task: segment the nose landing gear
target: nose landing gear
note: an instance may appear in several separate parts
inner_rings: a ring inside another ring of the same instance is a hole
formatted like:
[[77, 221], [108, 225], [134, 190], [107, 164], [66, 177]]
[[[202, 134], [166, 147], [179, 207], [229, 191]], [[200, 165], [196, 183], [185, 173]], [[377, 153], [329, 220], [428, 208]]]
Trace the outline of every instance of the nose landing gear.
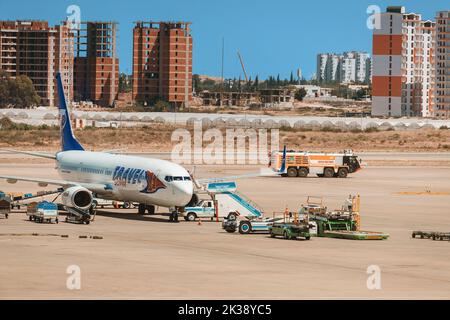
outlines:
[[172, 209], [169, 217], [169, 222], [177, 223], [179, 222], [178, 217], [178, 210], [176, 209]]

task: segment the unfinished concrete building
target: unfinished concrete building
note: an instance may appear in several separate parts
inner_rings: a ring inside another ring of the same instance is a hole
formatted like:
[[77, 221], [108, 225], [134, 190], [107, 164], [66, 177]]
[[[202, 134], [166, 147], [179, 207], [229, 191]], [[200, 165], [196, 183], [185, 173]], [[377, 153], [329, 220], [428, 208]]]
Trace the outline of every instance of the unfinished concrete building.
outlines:
[[74, 71], [74, 97], [76, 101], [91, 101], [95, 104], [102, 107], [108, 107], [113, 106], [118, 96], [119, 72], [119, 61], [116, 50], [117, 27], [117, 23], [113, 22], [81, 22], [80, 27], [74, 30], [74, 44], [75, 48]]
[[249, 105], [253, 103], [259, 103], [259, 93], [255, 92], [216, 92], [204, 91], [200, 93], [200, 96], [203, 100], [203, 105], [208, 106], [235, 106], [244, 107]]
[[293, 90], [285, 88], [277, 88], [273, 89], [263, 89], [259, 90], [260, 94], [260, 98], [262, 103], [265, 107], [268, 107], [277, 106], [289, 103], [293, 103], [295, 99], [294, 98], [294, 94]]
[[132, 92], [133, 100], [150, 106], [158, 98], [167, 101], [177, 108], [182, 106], [187, 107], [192, 99], [192, 38], [190, 32], [190, 22], [164, 22], [150, 21], [148, 22], [138, 21], [133, 30], [133, 88]]
[[41, 105], [48, 106], [54, 106], [58, 104], [58, 96], [56, 88], [56, 73], [61, 71], [66, 96], [70, 100], [73, 93], [73, 56], [72, 35], [66, 23], [50, 27], [46, 21], [0, 21], [0, 69], [6, 72], [9, 76], [14, 77], [21, 75], [27, 75], [32, 81], [37, 94], [41, 97]]

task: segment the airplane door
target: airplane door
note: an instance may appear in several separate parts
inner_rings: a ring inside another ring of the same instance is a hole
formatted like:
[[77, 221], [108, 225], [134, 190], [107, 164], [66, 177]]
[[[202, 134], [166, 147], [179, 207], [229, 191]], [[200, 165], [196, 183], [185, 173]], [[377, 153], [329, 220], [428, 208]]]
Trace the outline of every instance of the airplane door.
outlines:
[[85, 164], [81, 161], [80, 160], [78, 164], [78, 168], [77, 170], [74, 174], [78, 180], [82, 181], [86, 181], [87, 177], [87, 173], [84, 169], [83, 171], [84, 165]]

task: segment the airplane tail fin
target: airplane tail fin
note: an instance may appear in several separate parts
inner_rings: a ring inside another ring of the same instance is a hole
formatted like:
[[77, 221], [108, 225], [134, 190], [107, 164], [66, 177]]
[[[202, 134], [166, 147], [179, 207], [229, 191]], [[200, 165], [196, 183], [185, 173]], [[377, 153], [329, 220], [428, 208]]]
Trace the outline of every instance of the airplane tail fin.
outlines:
[[85, 150], [81, 145], [76, 139], [73, 134], [70, 118], [67, 106], [63, 87], [62, 83], [61, 74], [58, 72], [56, 76], [59, 100], [60, 127], [61, 137], [61, 147], [62, 151], [77, 150]]
[[287, 154], [286, 148], [286, 144], [283, 149], [282, 163], [280, 167], [279, 172], [281, 174], [285, 173], [286, 169], [286, 152]]

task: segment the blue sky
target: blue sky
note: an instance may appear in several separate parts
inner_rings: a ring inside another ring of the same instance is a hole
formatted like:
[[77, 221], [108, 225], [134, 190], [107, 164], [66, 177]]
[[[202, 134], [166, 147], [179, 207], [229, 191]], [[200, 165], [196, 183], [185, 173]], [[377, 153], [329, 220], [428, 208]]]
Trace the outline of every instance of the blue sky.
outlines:
[[114, 1], [96, 0], [0, 0], [0, 20], [33, 19], [48, 20], [52, 25], [66, 18], [66, 8], [73, 3], [81, 8], [81, 20], [113, 20], [119, 23], [118, 50], [121, 72], [131, 73], [133, 20], [183, 20], [192, 22], [192, 33], [194, 40], [194, 56], [193, 65], [194, 73], [220, 76], [222, 36], [225, 40], [225, 77], [244, 77], [236, 53], [239, 49], [245, 61], [247, 71], [253, 78], [258, 74], [260, 78], [279, 74], [283, 77], [289, 77], [290, 73], [300, 67], [305, 78], [309, 78], [315, 72], [316, 54], [322, 52], [338, 52], [354, 50], [371, 52], [371, 31], [366, 27], [367, 7], [372, 4], [379, 5], [383, 12], [387, 5], [405, 5], [408, 12], [422, 13], [424, 19], [433, 19], [437, 11], [450, 8], [439, 0], [411, 0], [400, 2], [365, 0], [328, 0], [324, 1], [276, 0], [127, 0]]

